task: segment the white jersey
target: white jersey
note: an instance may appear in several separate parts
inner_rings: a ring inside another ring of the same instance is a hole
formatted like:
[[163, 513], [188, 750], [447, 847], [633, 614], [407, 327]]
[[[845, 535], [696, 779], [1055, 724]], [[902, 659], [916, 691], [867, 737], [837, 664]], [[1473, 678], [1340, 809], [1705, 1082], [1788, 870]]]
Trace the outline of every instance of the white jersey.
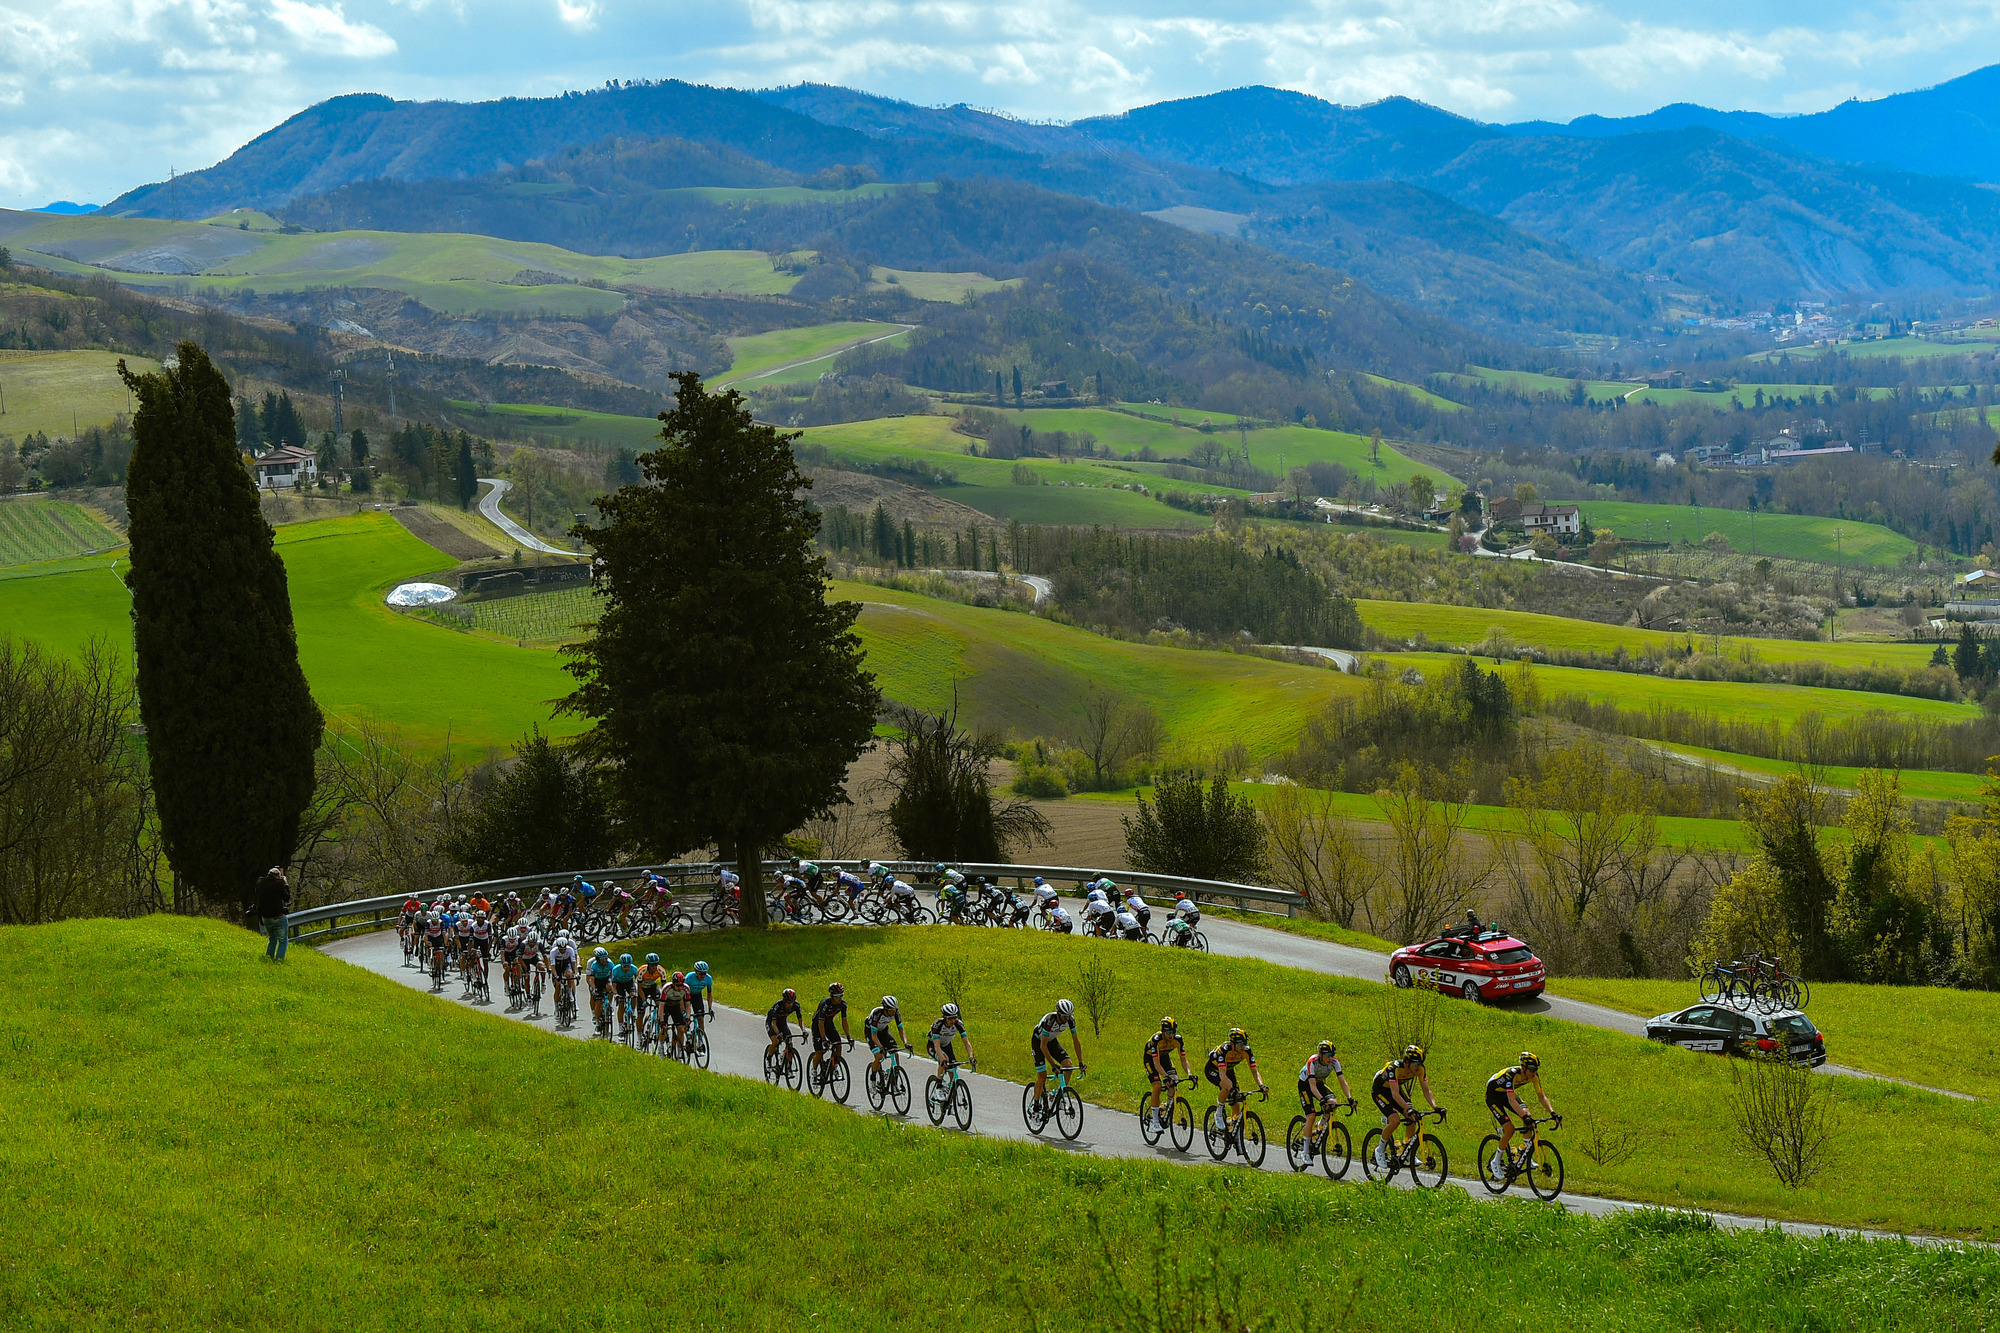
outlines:
[[1053, 904], [1059, 896], [1054, 888], [1044, 883], [1034, 887], [1034, 898], [1045, 907]]
[[574, 945], [557, 946], [551, 951], [550, 958], [551, 963], [558, 969], [576, 967], [578, 960], [578, 951]]
[[740, 882], [739, 876], [734, 872], [725, 870], [720, 873], [720, 882], [722, 887], [726, 889], [734, 889], [738, 887]]
[[1174, 909], [1176, 915], [1193, 918], [1199, 915], [1199, 907], [1192, 898], [1184, 898], [1176, 902]]
[[966, 885], [966, 878], [963, 873], [955, 869], [948, 869], [941, 874], [940, 879], [941, 884], [950, 884], [962, 888]]
[[1086, 916], [1093, 919], [1112, 910], [1107, 902], [1096, 899], [1092, 899], [1086, 903], [1085, 908]]
[[913, 898], [916, 893], [915, 888], [906, 882], [899, 880], [892, 880], [890, 886], [891, 891], [898, 897]]
[[1136, 915], [1128, 911], [1118, 913], [1115, 918], [1117, 926], [1123, 931], [1136, 931], [1139, 927], [1139, 921]]
[[1146, 911], [1147, 906], [1136, 892], [1129, 894], [1125, 901], [1127, 908], [1136, 913]]

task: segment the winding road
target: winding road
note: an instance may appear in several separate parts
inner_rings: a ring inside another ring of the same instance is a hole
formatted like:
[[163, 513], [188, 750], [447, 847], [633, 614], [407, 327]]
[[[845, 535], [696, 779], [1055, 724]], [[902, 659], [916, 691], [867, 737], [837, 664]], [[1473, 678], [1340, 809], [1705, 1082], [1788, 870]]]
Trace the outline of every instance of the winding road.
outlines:
[[548, 544], [531, 533], [502, 511], [500, 504], [501, 497], [512, 487], [512, 483], [504, 479], [494, 478], [478, 478], [478, 482], [492, 487], [479, 500], [480, 513], [503, 531], [522, 548], [545, 553], [574, 556], [576, 552]]
[[[459, 983], [449, 980], [442, 992], [432, 992], [429, 978], [404, 962], [396, 933], [383, 930], [326, 943], [320, 951], [448, 1003], [475, 1008], [499, 1021], [520, 1021], [551, 1034], [583, 1040], [592, 1038], [587, 1005], [580, 1000], [582, 1019], [573, 1029], [558, 1028], [551, 1011], [538, 1017], [508, 1013], [496, 966], [494, 974], [495, 999], [482, 1004], [461, 999]], [[1202, 925], [1217, 953], [1250, 954], [1283, 965], [1380, 979], [1382, 955], [1247, 924], [1210, 918]], [[1208, 1169], [1247, 1169], [1243, 1162], [1219, 1168], [1206, 1157], [1198, 1134], [1189, 1154], [1178, 1153], [1166, 1139], [1157, 1147], [1145, 1144], [1136, 1115], [1087, 1103], [1082, 1132], [1074, 1143], [1061, 1140], [1052, 1125], [1038, 1140], [1052, 1149], [1113, 1158], [1148, 1159]], [[710, 1026], [712, 1074], [761, 1080], [765, 1038], [761, 1014], [719, 1004]], [[981, 1074], [972, 1074], [975, 1136], [1020, 1142], [1031, 1139], [1022, 1120], [1023, 1086]], [[1280, 1079], [1269, 1102], [1251, 1104], [1261, 1114], [1270, 1144], [1262, 1170], [1288, 1172], [1283, 1142], [1295, 1105]], [[1706, 1214], [1729, 1229], [1776, 1228], [1801, 1237], [1834, 1234], [1886, 1238], [1899, 1234], [1716, 1212]], [[1572, 1212], [1598, 1217], [1652, 1205], [1565, 1193], [1559, 1202]], [[923, 1083], [935, 1066], [917, 1054], [904, 1057], [912, 1088], [910, 1121], [923, 1126]], [[1564, 1007], [1596, 1014], [1604, 1025], [1628, 1030], [1639, 1020], [1592, 1006], [1554, 999], [1548, 1011], [1565, 1018]], [[866, 1057], [863, 1045], [847, 1055], [854, 1081], [848, 1109], [870, 1115], [860, 1084]], [[1453, 1177], [1449, 1184], [1481, 1200], [1491, 1198], [1471, 1179]], [[1357, 1150], [1369, 1117], [1358, 1114], [1348, 1122]], [[1085, 1053], [1098, 1060], [1121, 1058], [1086, 1041]], [[1908, 1239], [1927, 1246], [1954, 1247], [1958, 1242], [1921, 1236]], [[1358, 1159], [1350, 1166], [1345, 1184], [1364, 1179]], [[1199, 1116], [1205, 1101], [1197, 1094], [1188, 1098]], [[922, 1023], [911, 1023], [912, 1039], [921, 1040]], [[726, 976], [717, 983], [728, 994]], [[633, 1059], [654, 1058], [634, 1052]]]

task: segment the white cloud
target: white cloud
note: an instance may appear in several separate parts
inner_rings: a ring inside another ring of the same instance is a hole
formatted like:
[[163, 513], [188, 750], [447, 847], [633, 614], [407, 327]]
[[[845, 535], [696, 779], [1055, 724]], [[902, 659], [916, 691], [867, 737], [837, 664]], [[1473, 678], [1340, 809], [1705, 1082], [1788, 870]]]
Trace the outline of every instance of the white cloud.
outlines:
[[586, 31], [595, 27], [599, 8], [595, 0], [556, 0], [557, 15], [563, 23], [574, 30]]
[[398, 49], [395, 40], [382, 30], [367, 22], [350, 22], [345, 16], [341, 5], [320, 5], [301, 0], [271, 0], [271, 17], [308, 52], [354, 58], [377, 58], [392, 54]]

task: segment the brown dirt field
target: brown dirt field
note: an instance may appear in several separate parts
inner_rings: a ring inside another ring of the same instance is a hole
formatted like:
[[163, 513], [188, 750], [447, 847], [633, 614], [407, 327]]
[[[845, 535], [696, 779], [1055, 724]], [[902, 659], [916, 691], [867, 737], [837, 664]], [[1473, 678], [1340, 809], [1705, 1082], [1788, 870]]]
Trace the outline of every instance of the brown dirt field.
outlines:
[[399, 523], [414, 536], [456, 560], [473, 560], [499, 555], [499, 551], [422, 507], [398, 507], [391, 511]]

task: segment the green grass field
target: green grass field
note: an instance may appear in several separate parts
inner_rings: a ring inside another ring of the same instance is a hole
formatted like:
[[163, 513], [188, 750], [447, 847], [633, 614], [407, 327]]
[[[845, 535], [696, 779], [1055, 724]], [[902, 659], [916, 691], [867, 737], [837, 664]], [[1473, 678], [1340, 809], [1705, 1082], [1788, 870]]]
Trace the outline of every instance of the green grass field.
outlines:
[[[1909, 799], [1967, 802], [1979, 802], [1989, 779], [1981, 775], [1940, 771], [1904, 770], [1900, 773], [1901, 793]], [[1777, 777], [1796, 771], [1797, 765], [1788, 762], [1699, 747], [1649, 741], [1658, 748], [1726, 767]], [[1821, 779], [1829, 785], [1851, 790], [1857, 787], [1864, 769], [1846, 766], [1825, 766], [1818, 770]]]
[[[1468, 373], [1437, 377], [1449, 382], [1463, 384], [1480, 384], [1530, 398], [1552, 393], [1565, 398], [1571, 393], [1571, 380], [1533, 372], [1504, 370], [1475, 366], [1468, 368]], [[1645, 386], [1635, 382], [1599, 381], [1584, 381], [1589, 401], [1599, 404], [1624, 397]]]
[[[1384, 634], [1412, 638], [1420, 632], [1437, 644], [1478, 645], [1496, 628], [1518, 645], [1613, 654], [1621, 645], [1632, 655], [1690, 645], [1707, 652], [1715, 641], [1702, 636], [1585, 621], [1537, 613], [1425, 603], [1359, 600], [1356, 606], [1365, 622]], [[1726, 656], [1772, 663], [1815, 661], [1844, 666], [1882, 665], [1903, 668], [1921, 667], [1929, 663], [1934, 644], [1856, 642], [1820, 643], [1793, 640], [1722, 638], [1718, 649]]]
[[81, 504], [54, 499], [24, 498], [0, 501], [0, 566], [64, 559], [123, 546], [125, 540], [104, 519]]
[[1455, 413], [1466, 410], [1464, 405], [1443, 397], [1421, 386], [1372, 374], [1365, 374], [1361, 377], [1379, 386], [1398, 391], [1442, 411]]
[[[246, 932], [201, 919], [160, 917], [0, 930], [8, 1117], [0, 1124], [10, 1256], [0, 1286], [19, 1328], [365, 1329], [460, 1324], [535, 1332], [588, 1328], [1019, 1330], [1032, 1327], [1374, 1329], [1462, 1299], [1468, 1274], [1478, 1274], [1482, 1326], [1498, 1333], [1665, 1333], [1742, 1327], [1750, 1310], [1760, 1331], [1974, 1329], [1988, 1321], [2000, 1263], [1992, 1254], [1717, 1230], [1651, 1210], [1597, 1221], [1551, 1209], [1271, 1175], [1105, 1160], [861, 1117], [813, 1098], [545, 1034], [444, 1003], [302, 949], [274, 968]], [[1156, 1309], [1151, 1276], [1199, 1307]]]
[[734, 386], [746, 391], [760, 385], [816, 379], [839, 353], [862, 343], [883, 340], [893, 344], [907, 340], [907, 332], [896, 332], [895, 327], [867, 321], [848, 321], [778, 330], [729, 340], [734, 359], [728, 370], [711, 382], [715, 388]]
[[[1987, 1144], [2000, 1125], [2000, 1104], [1961, 1102], [1878, 1081], [1828, 1080], [1842, 1119], [1843, 1165], [1801, 1191], [1788, 1191], [1732, 1147], [1728, 1062], [1605, 1030], [1448, 999], [1440, 1001], [1429, 1063], [1434, 1094], [1452, 1116], [1439, 1132], [1458, 1174], [1471, 1174], [1474, 1148], [1489, 1126], [1481, 1104], [1485, 1079], [1526, 1047], [1542, 1055], [1545, 1087], [1569, 1121], [1557, 1135], [1574, 1192], [1852, 1224], [2000, 1237], [1991, 1203], [1995, 1174]], [[1187, 955], [1033, 932], [815, 927], [755, 935], [734, 931], [701, 940], [698, 951], [716, 973], [718, 1002], [762, 1010], [783, 986], [816, 996], [837, 979], [854, 994], [895, 993], [913, 1022], [924, 1023], [942, 1001], [939, 968], [961, 960], [969, 973], [961, 1002], [983, 1071], [1018, 1080], [1032, 1076], [1025, 1034], [1058, 996], [1076, 996], [1078, 966], [1095, 958], [1112, 967], [1116, 984], [1100, 1035], [1078, 1007], [1088, 1074], [1079, 1085], [1088, 1101], [1124, 1110], [1135, 1105], [1143, 1084], [1138, 1051], [1161, 1013], [1174, 1014], [1194, 1051], [1215, 1044], [1232, 1024], [1248, 1029], [1274, 1096], [1256, 1108], [1279, 1136], [1294, 1110], [1293, 1073], [1318, 1039], [1333, 1038], [1365, 1103], [1365, 1081], [1388, 1053], [1379, 1022], [1392, 988], [1244, 959]], [[1591, 1116], [1609, 1132], [1630, 1130], [1643, 1148], [1626, 1162], [1597, 1164], [1584, 1153]], [[694, 944], [671, 938], [653, 942], [670, 966], [684, 966], [696, 956]], [[1906, 1169], [1888, 1173], [1870, 1167], [1895, 1153]], [[1970, 1020], [1951, 1029], [1991, 1045]], [[1829, 1040], [1838, 1050], [1843, 1030], [1829, 1021]], [[1919, 1156], [1899, 1151], [1911, 1141], [1926, 1145]], [[1373, 1120], [1355, 1116], [1356, 1132]]]
[[439, 607], [413, 609], [408, 614], [449, 628], [468, 629], [528, 646], [558, 645], [579, 638], [580, 627], [597, 617], [599, 602], [593, 591], [582, 587], [510, 597], [449, 604]]
[[[96, 350], [33, 352], [0, 350], [0, 393], [5, 397], [5, 414], [0, 416], [0, 437], [19, 441], [34, 433], [66, 437], [93, 426], [105, 425], [129, 409], [128, 394], [116, 371], [120, 353]], [[129, 356], [124, 358], [136, 374], [159, 369], [156, 363], [144, 357]]]
[[[356, 231], [295, 234], [239, 230], [232, 218], [190, 223], [147, 219], [0, 214], [0, 237], [30, 260], [66, 273], [107, 276], [126, 285], [223, 293], [247, 290], [270, 292], [356, 287], [399, 290], [431, 308], [452, 315], [541, 313], [578, 316], [615, 312], [624, 305], [622, 294], [583, 283], [683, 293], [783, 294], [798, 280], [760, 251], [718, 250], [635, 259], [587, 255], [544, 244], [465, 234]], [[132, 272], [165, 250], [200, 268], [192, 274]], [[554, 274], [569, 281], [538, 284], [520, 281], [524, 273]]]
[[645, 451], [659, 442], [662, 426], [655, 417], [641, 417], [529, 404], [481, 404], [455, 400], [452, 405], [461, 414], [476, 420], [494, 421], [499, 428], [511, 433], [524, 431], [568, 443], [586, 442]]
[[1608, 528], [1625, 538], [1643, 540], [1696, 540], [1716, 531], [1725, 534], [1735, 551], [1831, 564], [1893, 567], [1915, 552], [1916, 542], [1883, 526], [1854, 520], [1759, 512], [1753, 522], [1749, 511], [1702, 508], [1698, 522], [1691, 506], [1589, 500], [1580, 504], [1585, 518], [1594, 528]]
[[[1829, 1057], [1834, 1063], [1992, 1100], [2000, 1100], [2000, 994], [1935, 987], [1899, 987], [1830, 983], [1813, 986], [1807, 1013], [1829, 1033]], [[1565, 979], [1550, 983], [1554, 993], [1645, 1017], [1670, 1012], [1699, 1001], [1699, 985], [1693, 980]]]
[[[1634, 395], [1631, 401], [1655, 403], [1662, 406], [1701, 405], [1720, 411], [1730, 411], [1740, 407], [1747, 409], [1755, 406], [1760, 389], [1766, 402], [1781, 397], [1798, 401], [1818, 401], [1831, 389], [1830, 385], [1801, 383], [1779, 384], [1744, 383], [1719, 392], [1710, 392], [1692, 389], [1646, 389]], [[1863, 389], [1863, 393], [1872, 398], [1885, 396], [1890, 392], [1885, 389]]]
[[898, 290], [918, 300], [945, 303], [956, 303], [1020, 284], [1022, 279], [995, 279], [978, 272], [939, 272], [893, 269], [877, 266], [871, 269], [870, 291]]

